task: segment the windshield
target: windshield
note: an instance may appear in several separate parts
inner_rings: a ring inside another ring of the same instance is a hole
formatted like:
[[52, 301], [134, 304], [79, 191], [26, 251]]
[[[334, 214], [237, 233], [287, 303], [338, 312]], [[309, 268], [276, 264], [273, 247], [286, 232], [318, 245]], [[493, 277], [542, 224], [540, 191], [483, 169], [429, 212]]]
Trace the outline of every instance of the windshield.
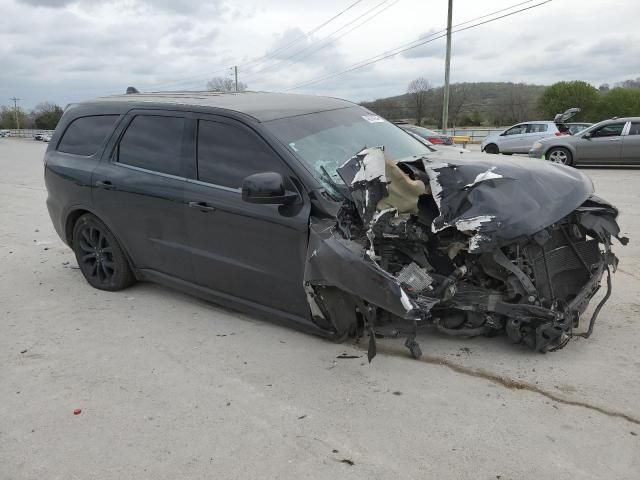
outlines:
[[384, 146], [385, 154], [392, 160], [415, 156], [422, 156], [432, 152], [429, 148], [406, 132], [362, 107], [355, 106], [347, 108], [291, 117], [269, 121], [264, 124], [276, 137], [301, 159], [316, 178], [333, 191], [331, 183], [342, 183], [336, 172], [337, 168], [363, 149], [369, 147]]

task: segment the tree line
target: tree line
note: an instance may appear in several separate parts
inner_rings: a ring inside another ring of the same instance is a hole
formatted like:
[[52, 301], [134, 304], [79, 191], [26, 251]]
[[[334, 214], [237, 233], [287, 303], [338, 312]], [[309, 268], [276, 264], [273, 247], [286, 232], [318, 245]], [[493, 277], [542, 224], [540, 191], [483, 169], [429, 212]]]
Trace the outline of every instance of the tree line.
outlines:
[[[562, 81], [549, 86], [507, 82], [456, 83], [450, 86], [449, 127], [480, 126], [503, 126], [529, 120], [552, 120], [556, 114], [577, 106], [583, 110], [575, 117], [575, 121], [595, 122], [615, 116], [640, 116], [640, 78], [622, 81], [612, 87], [604, 83], [597, 88], [584, 81]], [[426, 78], [419, 77], [410, 82], [405, 94], [361, 103], [366, 107], [390, 120], [411, 120], [418, 124], [442, 128], [443, 87], [434, 88]]]
[[13, 106], [0, 105], [0, 129], [17, 129], [15, 128], [28, 129], [54, 130], [63, 113], [63, 109], [59, 106], [51, 102], [42, 102], [29, 112], [20, 107], [16, 108]]
[[[55, 103], [49, 102], [42, 102], [32, 109], [28, 111], [19, 106], [15, 109], [13, 105], [0, 105], [0, 130], [9, 129], [25, 129], [54, 130], [63, 113], [63, 109]], [[227, 77], [214, 77], [206, 83], [206, 89], [210, 91], [229, 92], [235, 91], [236, 86], [234, 80]], [[243, 82], [238, 82], [237, 87], [239, 91], [246, 91], [247, 85]]]

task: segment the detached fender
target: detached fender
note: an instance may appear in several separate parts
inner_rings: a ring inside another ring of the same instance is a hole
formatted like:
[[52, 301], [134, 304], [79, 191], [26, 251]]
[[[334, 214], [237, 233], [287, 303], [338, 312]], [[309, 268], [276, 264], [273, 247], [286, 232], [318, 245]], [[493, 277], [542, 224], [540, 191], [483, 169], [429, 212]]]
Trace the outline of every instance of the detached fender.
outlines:
[[419, 320], [421, 316], [419, 308], [407, 294], [393, 276], [383, 270], [368, 256], [364, 247], [358, 243], [344, 238], [335, 230], [335, 219], [317, 220], [312, 218], [310, 226], [309, 246], [307, 256], [304, 279], [305, 286], [332, 286], [362, 299], [406, 320]]

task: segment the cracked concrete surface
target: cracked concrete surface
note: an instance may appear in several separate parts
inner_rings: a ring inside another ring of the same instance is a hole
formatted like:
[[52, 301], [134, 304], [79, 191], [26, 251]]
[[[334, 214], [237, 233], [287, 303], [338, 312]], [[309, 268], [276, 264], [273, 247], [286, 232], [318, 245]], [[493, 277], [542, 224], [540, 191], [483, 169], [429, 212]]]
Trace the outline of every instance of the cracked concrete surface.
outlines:
[[70, 250], [57, 239], [46, 212], [41, 160], [45, 145], [31, 140], [0, 139], [0, 302], [0, 479], [81, 478], [315, 478], [501, 478], [637, 479], [640, 473], [640, 357], [639, 353], [640, 218], [640, 169], [585, 170], [594, 180], [598, 193], [621, 208], [620, 225], [632, 241], [626, 248], [615, 246], [621, 261], [611, 301], [604, 307], [591, 340], [573, 340], [564, 350], [541, 356], [499, 338], [459, 339], [426, 332], [419, 338], [426, 361], [411, 361], [399, 340], [381, 340], [378, 355], [370, 366], [359, 345], [338, 345], [231, 311], [155, 285], [141, 284], [116, 294], [93, 290], [82, 278]]

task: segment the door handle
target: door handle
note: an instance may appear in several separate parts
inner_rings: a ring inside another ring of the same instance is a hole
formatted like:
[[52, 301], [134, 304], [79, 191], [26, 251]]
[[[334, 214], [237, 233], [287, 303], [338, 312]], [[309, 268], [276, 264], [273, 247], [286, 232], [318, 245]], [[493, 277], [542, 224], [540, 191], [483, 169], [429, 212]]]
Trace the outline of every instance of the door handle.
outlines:
[[609, 141], [619, 141], [622, 139], [618, 138], [613, 138], [609, 139]]
[[107, 180], [103, 180], [105, 181], [96, 181], [95, 185], [98, 187], [103, 188], [108, 190], [112, 190], [115, 189], [115, 188], [111, 181]]
[[191, 201], [187, 203], [190, 208], [195, 208], [201, 211], [202, 212], [210, 212], [215, 211], [215, 207], [214, 207], [209, 204], [205, 202], [201, 202]]

